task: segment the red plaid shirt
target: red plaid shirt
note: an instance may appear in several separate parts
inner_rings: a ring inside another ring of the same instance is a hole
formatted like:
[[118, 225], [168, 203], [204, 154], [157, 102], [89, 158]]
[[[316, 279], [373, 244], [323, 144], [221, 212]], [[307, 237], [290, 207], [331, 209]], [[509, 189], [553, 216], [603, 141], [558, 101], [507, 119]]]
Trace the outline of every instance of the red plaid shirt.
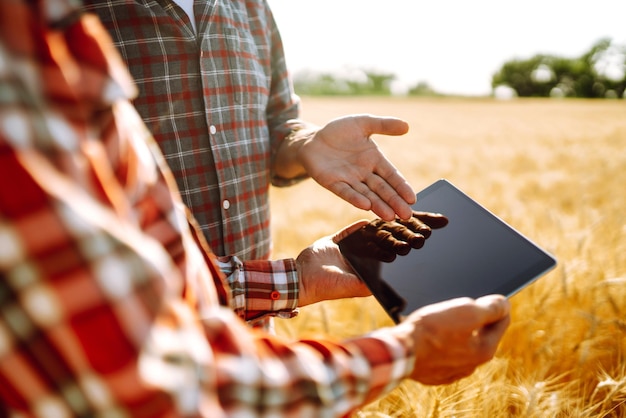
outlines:
[[[220, 261], [238, 278], [230, 281], [247, 289], [236, 296], [224, 279], [193, 220], [187, 216], [169, 170], [142, 121], [127, 100], [134, 93], [130, 78], [102, 26], [94, 16], [79, 17], [69, 0], [55, 0], [45, 4], [23, 0], [0, 0], [0, 416], [54, 417], [89, 416], [171, 417], [176, 416], [334, 416], [346, 413], [396, 385], [412, 368], [414, 359], [407, 343], [385, 330], [349, 341], [291, 341], [249, 328], [241, 318], [292, 310], [297, 301], [297, 283], [293, 260], [244, 262], [231, 258]], [[253, 304], [240, 295], [255, 295]]]
[[134, 104], [159, 144], [176, 179], [184, 201], [197, 219], [212, 249], [219, 255], [235, 255], [243, 259], [261, 259], [269, 257], [271, 246], [269, 202], [268, 192], [271, 180], [276, 185], [286, 185], [292, 183], [274, 177], [270, 170], [274, 153], [295, 122], [287, 122], [298, 116], [298, 102], [288, 79], [281, 40], [266, 1], [198, 1], [194, 4], [197, 36], [185, 12], [171, 0], [87, 0], [87, 10], [96, 12], [113, 38], [139, 89], [139, 94]]

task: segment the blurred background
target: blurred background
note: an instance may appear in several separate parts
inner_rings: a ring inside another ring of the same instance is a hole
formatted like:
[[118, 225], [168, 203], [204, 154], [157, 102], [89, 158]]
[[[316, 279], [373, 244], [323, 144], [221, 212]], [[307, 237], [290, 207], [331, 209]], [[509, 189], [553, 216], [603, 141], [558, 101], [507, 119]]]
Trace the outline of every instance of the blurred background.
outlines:
[[[412, 0], [344, 0], [305, 2], [290, 0], [269, 0], [281, 31], [296, 91], [303, 97], [303, 118], [319, 125], [344, 114], [367, 113], [398, 116], [410, 122], [410, 132], [399, 138], [375, 137], [377, 143], [417, 191], [441, 177], [447, 178], [528, 237], [557, 256], [558, 267], [511, 299], [513, 322], [494, 359], [466, 379], [441, 387], [427, 387], [408, 380], [388, 395], [356, 412], [355, 418], [391, 418], [411, 416], [472, 418], [479, 417], [602, 417], [626, 417], [626, 175], [626, 37], [624, 0], [499, 2], [494, 0], [424, 2]], [[295, 257], [301, 248], [355, 220], [374, 216], [353, 208], [310, 180], [286, 189], [272, 188], [272, 225], [274, 237], [274, 258]], [[276, 321], [278, 333], [291, 337], [318, 335], [333, 338], [351, 337], [391, 324], [372, 297], [330, 301], [304, 307], [296, 319]]]
[[575, 1], [557, 0], [531, 0], [523, 2], [504, 2], [493, 0], [428, 2], [409, 0], [385, 2], [370, 0], [320, 0], [313, 2], [286, 0], [269, 0], [282, 35], [289, 67], [293, 73], [297, 91], [302, 94], [388, 94], [485, 96], [496, 94], [500, 97], [529, 96], [624, 97], [626, 32], [623, 21], [626, 14], [626, 0]]

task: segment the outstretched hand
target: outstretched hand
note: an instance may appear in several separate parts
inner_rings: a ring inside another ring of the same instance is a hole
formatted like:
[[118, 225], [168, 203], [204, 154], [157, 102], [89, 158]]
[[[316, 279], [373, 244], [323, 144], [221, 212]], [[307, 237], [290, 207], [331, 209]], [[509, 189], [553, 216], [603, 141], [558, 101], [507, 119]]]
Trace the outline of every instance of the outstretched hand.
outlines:
[[365, 115], [352, 115], [333, 120], [318, 131], [298, 149], [298, 159], [309, 175], [321, 185], [360, 209], [370, 210], [385, 221], [392, 221], [396, 215], [402, 219], [410, 219], [412, 212], [410, 205], [415, 202], [415, 193], [406, 180], [383, 154], [371, 138], [373, 134], [392, 135], [396, 136], [405, 134], [408, 130], [408, 124], [404, 121], [396, 118]]

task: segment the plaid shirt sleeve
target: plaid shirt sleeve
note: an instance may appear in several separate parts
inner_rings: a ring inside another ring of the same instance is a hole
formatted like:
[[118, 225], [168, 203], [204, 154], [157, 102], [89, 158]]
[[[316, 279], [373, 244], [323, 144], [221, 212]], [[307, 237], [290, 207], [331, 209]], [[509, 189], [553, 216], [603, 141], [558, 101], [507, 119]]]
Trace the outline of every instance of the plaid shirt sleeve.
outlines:
[[[173, 178], [138, 115], [125, 99], [133, 93], [131, 82], [107, 36], [95, 18], [75, 14], [70, 2], [59, 0], [46, 4], [16, 0], [1, 0], [0, 7], [0, 249], [0, 416], [127, 416], [148, 417], [197, 416], [258, 416], [327, 417], [344, 415], [397, 385], [409, 373], [415, 362], [410, 342], [385, 329], [351, 341], [314, 340], [289, 341], [248, 327], [229, 306], [229, 287], [192, 219], [186, 218], [180, 195], [172, 188]], [[238, 276], [251, 277], [288, 276], [292, 261], [247, 263], [227, 262], [240, 267]], [[273, 282], [285, 286], [287, 299], [298, 296], [288, 279]], [[279, 311], [295, 302], [287, 300], [272, 302]], [[251, 302], [246, 310], [266, 309], [265, 302]], [[263, 294], [264, 285], [250, 286]]]

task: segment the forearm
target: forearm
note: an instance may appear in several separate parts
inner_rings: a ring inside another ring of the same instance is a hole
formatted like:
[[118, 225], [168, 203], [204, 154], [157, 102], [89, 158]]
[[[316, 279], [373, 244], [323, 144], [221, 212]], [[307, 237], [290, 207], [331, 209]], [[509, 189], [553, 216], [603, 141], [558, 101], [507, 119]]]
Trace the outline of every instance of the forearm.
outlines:
[[396, 387], [411, 371], [415, 361], [407, 342], [397, 337], [388, 329], [380, 330], [368, 336], [341, 342], [325, 339], [290, 341], [262, 333], [253, 333], [228, 319], [227, 312], [222, 312], [226, 315], [211, 318], [204, 324], [216, 349], [228, 345], [230, 352], [214, 351], [214, 381], [221, 383], [216, 388], [220, 401], [227, 411], [244, 410], [252, 415], [260, 410], [273, 412], [277, 416], [283, 416], [288, 410], [291, 416], [299, 416], [299, 411], [314, 416], [344, 416], [355, 409], [363, 406]]

